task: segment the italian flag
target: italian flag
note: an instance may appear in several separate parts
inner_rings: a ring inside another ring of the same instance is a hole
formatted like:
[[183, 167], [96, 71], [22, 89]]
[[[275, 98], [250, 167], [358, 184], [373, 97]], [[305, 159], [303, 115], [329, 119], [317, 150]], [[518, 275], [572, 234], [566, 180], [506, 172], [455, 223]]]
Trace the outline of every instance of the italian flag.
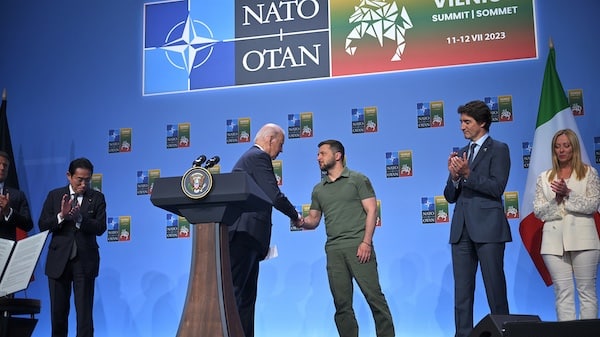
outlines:
[[[521, 213], [525, 216], [520, 224], [519, 231], [523, 242], [543, 280], [547, 286], [552, 285], [552, 280], [540, 254], [543, 222], [534, 216], [533, 209], [533, 203], [535, 195], [537, 177], [544, 171], [552, 167], [551, 141], [554, 135], [559, 130], [568, 128], [573, 130], [578, 135], [581, 146], [581, 153], [583, 162], [589, 165], [589, 159], [582, 141], [570, 106], [556, 69], [555, 58], [555, 51], [551, 41], [543, 80], [536, 126], [533, 143], [524, 196], [522, 200]], [[596, 225], [600, 223], [600, 215], [596, 213]]]

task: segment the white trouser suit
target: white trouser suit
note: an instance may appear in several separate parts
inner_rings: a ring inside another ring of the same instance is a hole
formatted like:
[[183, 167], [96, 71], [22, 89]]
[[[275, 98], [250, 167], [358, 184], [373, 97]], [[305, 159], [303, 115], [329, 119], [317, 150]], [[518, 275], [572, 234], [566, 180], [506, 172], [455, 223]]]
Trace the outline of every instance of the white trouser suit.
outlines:
[[577, 319], [575, 308], [575, 286], [573, 280], [574, 276], [580, 304], [580, 319], [593, 319], [598, 318], [598, 306], [596, 290], [596, 281], [600, 249], [600, 242], [593, 217], [600, 204], [600, 182], [597, 171], [588, 165], [585, 177], [581, 180], [577, 180], [574, 173], [566, 181], [571, 193], [561, 204], [557, 204], [554, 193], [551, 189], [548, 179], [549, 170], [541, 173], [537, 180], [534, 208], [535, 215], [544, 222], [542, 237], [541, 253], [552, 278], [554, 286], [558, 321]]

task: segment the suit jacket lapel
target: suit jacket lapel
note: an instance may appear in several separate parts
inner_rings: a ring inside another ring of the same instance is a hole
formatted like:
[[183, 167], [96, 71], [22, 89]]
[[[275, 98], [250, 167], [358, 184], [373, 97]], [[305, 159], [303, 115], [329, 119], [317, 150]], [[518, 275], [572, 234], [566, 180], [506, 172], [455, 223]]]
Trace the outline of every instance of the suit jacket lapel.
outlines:
[[488, 137], [482, 145], [474, 159], [472, 163], [471, 168], [475, 168], [482, 159], [487, 156], [488, 152], [490, 149], [492, 141], [491, 137]]
[[92, 199], [92, 195], [90, 191], [88, 190], [86, 190], [83, 195], [83, 196], [80, 208], [82, 213], [85, 213], [90, 204]]

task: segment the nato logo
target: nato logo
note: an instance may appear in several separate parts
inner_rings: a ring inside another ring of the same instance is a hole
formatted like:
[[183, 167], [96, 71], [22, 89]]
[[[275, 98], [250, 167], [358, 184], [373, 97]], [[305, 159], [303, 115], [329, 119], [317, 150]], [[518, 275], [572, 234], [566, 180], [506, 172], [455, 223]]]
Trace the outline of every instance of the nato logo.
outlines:
[[220, 1], [200, 0], [150, 2], [144, 5], [143, 70], [143, 95], [149, 95], [193, 91], [206, 89], [321, 77], [329, 77], [329, 18], [327, 0], [295, 1], [280, 2], [272, 0], [259, 3], [252, 0], [226, 0]]
[[364, 122], [364, 113], [363, 109], [359, 108], [353, 108], [352, 111], [352, 122]]
[[137, 183], [140, 184], [148, 184], [149, 180], [148, 174], [147, 171], [138, 171], [137, 174]]
[[420, 116], [430, 116], [430, 112], [429, 103], [423, 103], [419, 102], [421, 103], [417, 103], [417, 115]]
[[221, 1], [216, 6], [214, 1], [171, 1], [145, 4], [144, 19], [144, 40], [143, 65], [144, 69], [143, 92], [146, 95], [171, 92], [185, 92], [197, 89], [234, 85], [234, 43], [226, 38], [234, 36], [233, 11], [233, 2]]
[[167, 126], [167, 137], [172, 137], [177, 138], [178, 136], [178, 125], [170, 124], [168, 125]]
[[119, 226], [118, 217], [108, 217], [107, 220], [107, 228], [108, 230], [117, 231], [119, 230]]
[[109, 131], [109, 142], [115, 142], [120, 143], [120, 130], [118, 129], [112, 129], [110, 130]]
[[300, 128], [300, 121], [299, 114], [288, 114], [288, 128]]
[[422, 211], [434, 211], [435, 209], [435, 205], [434, 201], [432, 197], [422, 197], [421, 199]]
[[391, 152], [387, 152], [386, 155], [386, 166], [395, 166], [399, 165], [399, 160], [397, 154], [398, 153]]
[[227, 132], [238, 132], [238, 127], [237, 120], [231, 119], [226, 121], [226, 126]]

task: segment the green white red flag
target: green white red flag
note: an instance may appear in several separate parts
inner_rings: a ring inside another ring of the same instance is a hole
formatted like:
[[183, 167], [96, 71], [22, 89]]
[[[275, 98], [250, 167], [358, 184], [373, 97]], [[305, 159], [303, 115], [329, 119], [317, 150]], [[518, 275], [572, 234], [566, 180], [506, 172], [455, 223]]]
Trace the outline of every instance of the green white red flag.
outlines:
[[[587, 164], [591, 163], [580, 136], [576, 122], [556, 69], [555, 51], [551, 42], [543, 80], [536, 126], [527, 177], [526, 186], [522, 200], [521, 213], [523, 215], [519, 230], [523, 242], [547, 287], [553, 283], [540, 254], [543, 222], [533, 215], [533, 203], [535, 196], [536, 182], [538, 175], [552, 167], [552, 138], [557, 131], [568, 128], [573, 130], [578, 136], [581, 147], [582, 161]], [[600, 214], [596, 214], [596, 224], [599, 225]]]

